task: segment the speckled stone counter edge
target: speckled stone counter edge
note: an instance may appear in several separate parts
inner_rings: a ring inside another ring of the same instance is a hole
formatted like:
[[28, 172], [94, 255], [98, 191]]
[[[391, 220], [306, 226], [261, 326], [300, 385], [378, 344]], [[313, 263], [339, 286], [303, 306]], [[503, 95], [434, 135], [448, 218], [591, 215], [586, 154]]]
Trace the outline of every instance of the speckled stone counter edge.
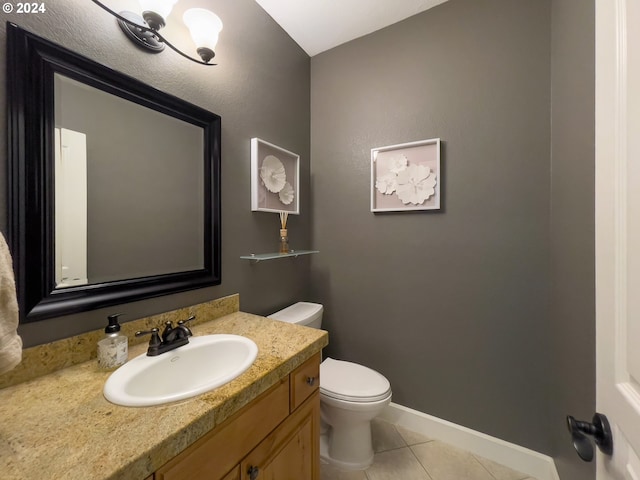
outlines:
[[[46, 344], [24, 349], [22, 361], [15, 369], [0, 376], [0, 389], [52, 373], [58, 370], [96, 358], [97, 342], [104, 337], [104, 330], [100, 329]], [[135, 338], [134, 333], [140, 330], [146, 330], [163, 325], [167, 321], [176, 322], [187, 318], [193, 314], [197, 317], [190, 325], [195, 325], [215, 319], [239, 311], [239, 294], [233, 294], [219, 299], [127, 322], [122, 324], [122, 333], [128, 337], [130, 346], [148, 341], [148, 338]]]

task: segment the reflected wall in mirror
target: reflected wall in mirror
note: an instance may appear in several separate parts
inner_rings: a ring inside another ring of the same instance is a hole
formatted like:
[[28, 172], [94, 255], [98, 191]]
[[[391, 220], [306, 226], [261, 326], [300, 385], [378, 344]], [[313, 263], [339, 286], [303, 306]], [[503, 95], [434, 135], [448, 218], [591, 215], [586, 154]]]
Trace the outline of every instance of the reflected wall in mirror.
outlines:
[[7, 29], [8, 59], [10, 218], [9, 239], [14, 257], [21, 321], [33, 321], [220, 283], [220, 117], [119, 73], [9, 24]]
[[[74, 285], [100, 283], [200, 269], [204, 268], [203, 244], [204, 192], [202, 157], [204, 142], [202, 128], [55, 73], [54, 79], [55, 132], [60, 146], [55, 149], [55, 216], [56, 284], [58, 288]], [[135, 232], [136, 242], [127, 237]]]

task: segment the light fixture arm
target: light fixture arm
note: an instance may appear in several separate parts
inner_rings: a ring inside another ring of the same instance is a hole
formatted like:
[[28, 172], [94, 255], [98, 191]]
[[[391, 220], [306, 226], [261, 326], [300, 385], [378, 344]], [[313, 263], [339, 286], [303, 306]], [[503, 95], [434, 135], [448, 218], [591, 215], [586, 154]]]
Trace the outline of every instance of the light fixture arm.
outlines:
[[112, 15], [118, 20], [127, 24], [144, 32], [149, 32], [154, 34], [158, 39], [160, 41], [177, 53], [187, 59], [199, 64], [207, 66], [214, 66], [218, 64], [210, 63], [197, 59], [186, 54], [181, 51], [170, 42], [156, 30], [147, 26], [141, 25], [127, 18], [112, 10], [98, 0], [90, 0], [95, 4]]
[[[184, 53], [172, 44], [164, 37], [156, 31], [152, 30], [158, 37], [161, 41], [174, 51], [185, 58], [199, 64], [209, 66], [213, 66], [218, 65], [213, 63], [209, 63], [199, 60]], [[92, 0], [95, 1], [97, 0]]]

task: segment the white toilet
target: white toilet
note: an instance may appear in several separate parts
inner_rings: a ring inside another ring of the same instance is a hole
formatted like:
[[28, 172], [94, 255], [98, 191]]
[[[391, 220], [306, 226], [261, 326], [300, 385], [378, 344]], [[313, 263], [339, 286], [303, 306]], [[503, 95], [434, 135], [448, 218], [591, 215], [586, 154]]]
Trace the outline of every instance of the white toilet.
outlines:
[[[390, 403], [392, 394], [389, 381], [381, 374], [367, 367], [355, 363], [327, 358], [320, 365], [320, 393], [322, 426], [321, 443], [321, 459], [339, 468], [346, 470], [364, 470], [372, 464], [374, 455], [371, 436], [371, 420], [381, 413], [385, 406]], [[319, 303], [299, 302], [269, 316], [269, 318], [316, 328], [321, 328], [323, 306]]]

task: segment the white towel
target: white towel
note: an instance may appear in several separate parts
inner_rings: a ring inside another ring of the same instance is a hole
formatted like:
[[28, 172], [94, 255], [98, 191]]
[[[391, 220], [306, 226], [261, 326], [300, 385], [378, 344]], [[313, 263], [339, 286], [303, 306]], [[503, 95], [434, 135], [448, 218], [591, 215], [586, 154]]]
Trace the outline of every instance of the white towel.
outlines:
[[18, 323], [19, 319], [14, 276], [11, 256], [4, 237], [0, 232], [0, 374], [4, 373], [13, 369], [22, 361], [22, 340], [17, 333]]

